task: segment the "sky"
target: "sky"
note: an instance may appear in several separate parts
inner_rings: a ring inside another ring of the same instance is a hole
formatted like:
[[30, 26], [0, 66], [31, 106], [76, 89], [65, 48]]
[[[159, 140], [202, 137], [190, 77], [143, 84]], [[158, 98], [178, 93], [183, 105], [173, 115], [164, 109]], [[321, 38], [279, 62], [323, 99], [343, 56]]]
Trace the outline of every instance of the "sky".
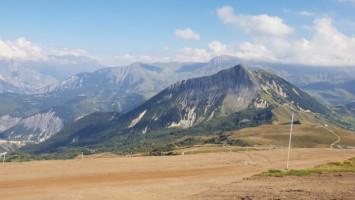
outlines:
[[141, 1], [129, 0], [125, 1], [117, 0], [59, 0], [55, 1], [41, 0], [0, 0], [0, 60], [16, 60], [45, 61], [51, 59], [51, 56], [85, 56], [95, 60], [107, 66], [117, 66], [126, 65], [133, 62], [206, 62], [216, 56], [225, 55], [233, 56], [248, 60], [320, 66], [355, 66], [355, 0], [300, 0], [296, 1], [274, 0], [247, 0], [220, 0], [216, 1], [196, 0], [159, 0]]

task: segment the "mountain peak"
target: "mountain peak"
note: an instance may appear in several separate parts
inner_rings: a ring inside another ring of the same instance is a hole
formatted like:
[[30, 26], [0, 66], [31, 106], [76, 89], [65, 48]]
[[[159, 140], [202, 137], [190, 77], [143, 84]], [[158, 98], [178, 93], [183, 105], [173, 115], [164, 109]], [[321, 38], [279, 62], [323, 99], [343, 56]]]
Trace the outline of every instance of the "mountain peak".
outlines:
[[221, 71], [213, 75], [196, 78], [181, 81], [177, 83], [170, 86], [169, 89], [177, 88], [190, 90], [193, 89], [202, 89], [202, 90], [206, 89], [210, 90], [217, 89], [221, 91], [228, 89], [232, 89], [233, 88], [238, 89], [242, 87], [247, 87], [251, 85], [256, 85], [252, 74], [245, 66], [241, 65], [236, 65], [236, 66]]
[[[214, 75], [184, 80], [172, 85], [149, 100], [138, 109], [132, 113], [131, 121], [137, 119], [143, 112], [145, 114], [141, 121], [132, 128], [147, 129], [154, 128], [154, 124], [159, 123], [159, 126], [170, 127], [178, 126], [186, 128], [207, 120], [218, 115], [227, 115], [231, 113], [246, 109], [254, 97], [259, 87], [251, 72], [242, 65], [235, 65], [237, 66], [221, 71]], [[159, 122], [156, 119], [166, 119]]]
[[249, 75], [251, 74], [249, 70], [243, 65], [241, 64], [237, 64], [239, 65], [236, 65], [233, 67], [220, 71], [219, 73], [230, 73], [236, 75], [240, 75], [249, 74]]
[[[181, 81], [172, 85], [154, 96], [137, 108], [121, 116], [116, 118], [106, 114], [104, 118], [100, 116], [90, 115], [79, 120], [69, 126], [49, 140], [42, 143], [31, 151], [44, 152], [64, 144], [77, 147], [95, 145], [108, 145], [118, 146], [122, 149], [132, 144], [143, 145], [144, 141], [161, 142], [182, 138], [188, 134], [205, 133], [214, 134], [218, 130], [233, 129], [267, 123], [271, 123], [273, 119], [278, 120], [277, 112], [287, 109], [296, 110], [302, 112], [309, 112], [326, 113], [325, 108], [306, 93], [281, 78], [264, 71], [251, 72], [242, 65], [236, 65], [231, 68], [223, 70], [213, 75]], [[273, 109], [280, 109], [274, 114]]]

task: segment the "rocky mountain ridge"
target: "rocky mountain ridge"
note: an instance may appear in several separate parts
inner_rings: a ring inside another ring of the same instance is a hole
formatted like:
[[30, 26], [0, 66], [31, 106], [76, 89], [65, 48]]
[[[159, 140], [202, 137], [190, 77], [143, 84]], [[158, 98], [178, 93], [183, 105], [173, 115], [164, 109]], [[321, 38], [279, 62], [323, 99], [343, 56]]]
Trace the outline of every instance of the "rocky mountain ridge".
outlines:
[[[266, 69], [297, 84], [302, 85], [310, 82], [322, 80], [324, 81], [349, 80], [354, 76], [355, 72], [351, 73], [353, 69], [350, 67], [345, 69], [321, 68], [263, 63], [257, 63], [250, 61], [244, 61], [234, 57], [224, 56], [219, 56], [206, 63], [181, 63], [177, 62], [169, 63], [136, 63], [123, 67], [107, 68], [91, 72], [77, 74], [63, 81], [55, 83], [34, 91], [32, 95], [0, 94], [4, 107], [0, 107], [0, 117], [8, 116], [22, 119], [37, 115], [46, 113], [50, 110], [56, 111], [56, 117], [59, 117], [65, 126], [73, 120], [97, 111], [107, 112], [112, 111], [126, 113], [136, 108], [146, 100], [161, 91], [169, 85], [181, 80], [191, 78], [210, 75], [218, 71], [234, 65], [241, 62], [246, 62], [248, 69], [254, 70]], [[351, 102], [354, 95], [336, 90], [343, 99], [330, 102], [340, 102], [344, 104]], [[193, 107], [189, 107], [190, 117], [187, 117], [188, 120], [181, 120], [172, 126], [183, 123], [185, 127], [190, 124], [193, 117], [191, 114]], [[30, 129], [23, 128], [15, 130], [20, 131], [22, 135], [31, 135], [33, 131]], [[13, 122], [3, 120], [3, 127], [1, 132], [6, 131], [5, 127], [12, 127]], [[226, 113], [230, 108], [227, 102], [235, 100], [232, 94], [225, 101]], [[268, 103], [264, 99], [254, 103], [261, 108]], [[327, 95], [320, 97], [315, 96], [319, 101], [325, 98], [332, 99], [335, 97]]]
[[95, 113], [79, 120], [69, 125], [50, 139], [34, 147], [25, 147], [31, 152], [38, 152], [54, 151], [58, 148], [71, 147], [82, 147], [101, 148], [105, 147], [132, 148], [132, 145], [141, 144], [140, 146], [150, 145], [164, 141], [173, 141], [187, 134], [214, 134], [213, 130], [230, 129], [259, 125], [263, 123], [269, 123], [273, 120], [277, 120], [272, 111], [276, 107], [281, 106], [298, 112], [321, 113], [329, 112], [326, 108], [304, 92], [281, 78], [269, 72], [261, 71], [252, 72], [240, 64], [235, 67], [223, 70], [213, 75], [180, 81], [168, 87], [154, 96], [137, 108], [125, 114], [117, 116], [113, 113]]
[[[55, 115], [56, 113], [51, 110], [46, 113], [37, 114], [23, 119], [19, 118], [14, 118], [8, 115], [2, 116], [0, 119], [0, 123], [2, 131], [1, 137], [11, 140], [21, 140], [37, 142], [41, 142], [49, 138], [53, 135], [58, 132], [64, 127], [64, 123], [59, 117]], [[30, 133], [27, 132], [30, 131]]]

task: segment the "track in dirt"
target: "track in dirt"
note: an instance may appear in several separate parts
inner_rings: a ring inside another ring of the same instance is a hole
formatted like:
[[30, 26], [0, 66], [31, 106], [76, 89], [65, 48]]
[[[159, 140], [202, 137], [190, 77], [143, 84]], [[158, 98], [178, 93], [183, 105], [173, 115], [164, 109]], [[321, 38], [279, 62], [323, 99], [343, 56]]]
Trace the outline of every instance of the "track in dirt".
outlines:
[[[213, 188], [217, 188], [268, 169], [284, 169], [287, 152], [284, 148], [283, 150], [243, 152], [215, 153], [198, 154], [192, 155], [163, 157], [134, 157], [92, 158], [81, 160], [51, 161], [41, 161], [22, 163], [6, 163], [0, 166], [0, 199], [118, 199], [181, 199], [188, 198]], [[290, 168], [308, 168], [325, 162], [342, 160], [355, 156], [355, 150], [319, 149], [293, 149], [291, 153]]]

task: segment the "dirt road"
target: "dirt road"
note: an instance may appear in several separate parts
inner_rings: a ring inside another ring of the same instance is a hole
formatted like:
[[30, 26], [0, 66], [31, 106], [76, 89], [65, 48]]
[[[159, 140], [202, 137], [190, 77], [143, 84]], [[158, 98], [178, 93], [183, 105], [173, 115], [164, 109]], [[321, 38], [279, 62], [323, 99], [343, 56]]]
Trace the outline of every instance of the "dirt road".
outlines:
[[[134, 157], [84, 158], [84, 160], [48, 161], [41, 161], [21, 163], [8, 163], [0, 164], [0, 199], [130, 199], [193, 199], [209, 191], [221, 191], [227, 186], [252, 175], [270, 169], [284, 169], [287, 153], [286, 149], [269, 151], [214, 153], [188, 155], [153, 157]], [[355, 156], [355, 150], [319, 149], [293, 149], [291, 153], [290, 164], [291, 169], [307, 168], [331, 161], [339, 161]]]
[[333, 148], [334, 145], [340, 142], [340, 136], [336, 134], [333, 130], [328, 129], [328, 131], [332, 133], [333, 135], [337, 137], [337, 140], [330, 145], [330, 148]]

